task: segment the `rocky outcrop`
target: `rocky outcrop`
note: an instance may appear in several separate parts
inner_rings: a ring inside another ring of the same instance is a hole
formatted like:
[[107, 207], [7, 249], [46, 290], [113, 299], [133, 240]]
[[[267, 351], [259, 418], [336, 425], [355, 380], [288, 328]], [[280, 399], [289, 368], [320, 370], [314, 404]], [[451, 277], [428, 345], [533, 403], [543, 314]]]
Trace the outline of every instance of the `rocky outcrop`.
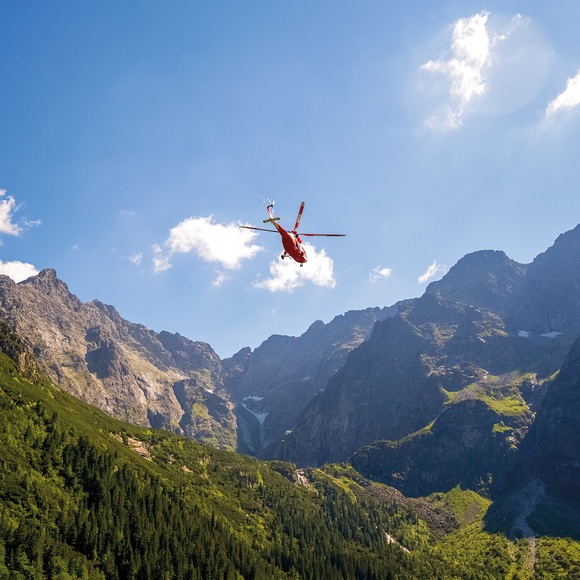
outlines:
[[580, 494], [580, 338], [573, 345], [558, 375], [550, 386], [538, 411], [536, 419], [524, 443], [521, 471], [538, 477], [543, 481], [561, 489], [577, 498]]
[[328, 380], [345, 364], [348, 353], [361, 344], [368, 338], [376, 322], [395, 315], [397, 308], [370, 308], [359, 311], [351, 311], [336, 317], [326, 325], [320, 321], [314, 322], [305, 333], [298, 337], [273, 335], [252, 352], [246, 349], [222, 362], [229, 372], [229, 378], [226, 383], [233, 400], [237, 401], [239, 409], [238, 420], [245, 423], [239, 435], [246, 449], [253, 453], [258, 453], [280, 437], [296, 423], [304, 409], [315, 395], [326, 387]]
[[512, 376], [534, 376], [532, 381], [522, 380], [519, 389], [527, 404], [539, 409], [545, 389], [541, 388], [546, 378], [559, 369], [572, 342], [580, 331], [580, 226], [558, 238], [553, 246], [527, 266], [509, 259], [503, 252], [483, 251], [467, 255], [454, 266], [442, 280], [431, 284], [423, 296], [402, 306], [398, 315], [377, 324], [369, 340], [352, 352], [343, 368], [330, 379], [326, 389], [315, 396], [293, 428], [267, 449], [268, 455], [310, 465], [345, 460], [360, 447], [382, 439], [398, 440], [422, 429], [441, 414], [446, 403], [445, 393], [462, 390], [471, 384], [483, 384], [486, 376], [496, 376], [504, 383]]
[[471, 305], [485, 309], [505, 317], [513, 311], [513, 302], [520, 297], [524, 284], [528, 267], [512, 260], [502, 251], [481, 250], [467, 255], [458, 261], [440, 281], [430, 283], [425, 292], [431, 294], [438, 294], [450, 300]]
[[476, 398], [466, 398], [446, 407], [435, 421], [426, 428], [397, 441], [378, 441], [355, 452], [351, 460], [354, 467], [367, 477], [395, 487], [408, 496], [425, 496], [437, 491], [446, 492], [457, 486], [487, 492], [496, 478], [503, 477], [513, 464], [518, 446], [531, 420], [531, 413], [524, 412], [515, 416], [506, 416], [495, 410], [484, 400]]
[[576, 334], [580, 334], [580, 226], [560, 235], [549, 249], [537, 256], [529, 266], [525, 284], [520, 301], [519, 308], [515, 307], [514, 318], [519, 327], [531, 330], [539, 334], [543, 333], [572, 331]]
[[467, 255], [451, 268], [442, 280], [430, 284], [425, 292], [440, 295], [455, 301], [480, 307], [501, 315], [510, 330], [520, 329], [539, 334], [555, 332], [563, 333], [570, 332], [578, 334], [580, 330], [580, 225], [572, 230], [560, 235], [549, 249], [537, 256], [531, 264], [520, 264], [510, 259], [501, 251], [479, 251]]
[[[227, 400], [215, 412], [215, 423], [196, 432], [193, 428], [184, 428], [180, 425], [195, 425], [193, 414], [199, 415], [206, 398], [200, 397], [199, 388], [211, 392], [223, 390], [225, 372], [218, 357], [209, 345], [165, 332], [158, 334], [141, 325], [128, 322], [112, 307], [97, 301], [82, 303], [57, 276], [55, 270], [47, 269], [19, 284], [4, 276], [0, 276], [0, 316], [29, 344], [39, 364], [52, 380], [76, 396], [101, 408], [113, 416], [135, 423], [176, 430], [203, 441], [225, 441], [227, 447], [235, 448], [235, 417]], [[175, 384], [183, 381], [192, 392], [190, 398], [200, 401], [194, 411], [194, 404], [183, 406], [175, 395]]]

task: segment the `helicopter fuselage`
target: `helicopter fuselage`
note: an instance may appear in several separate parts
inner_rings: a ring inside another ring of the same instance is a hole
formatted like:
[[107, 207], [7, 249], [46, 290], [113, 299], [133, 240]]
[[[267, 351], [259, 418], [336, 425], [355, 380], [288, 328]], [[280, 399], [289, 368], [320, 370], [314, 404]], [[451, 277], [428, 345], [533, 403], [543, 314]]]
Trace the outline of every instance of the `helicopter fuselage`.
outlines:
[[302, 245], [299, 237], [291, 232], [287, 231], [279, 225], [278, 230], [282, 238], [282, 242], [286, 255], [288, 255], [297, 262], [301, 264], [305, 263], [307, 259], [306, 251]]
[[278, 223], [278, 218], [275, 218], [271, 211], [270, 207], [267, 207], [268, 211], [270, 215], [270, 219], [264, 220], [264, 223], [268, 222], [273, 224], [278, 232], [281, 236], [284, 250], [284, 254], [281, 255], [282, 259], [288, 256], [297, 262], [302, 264], [307, 262], [307, 256], [299, 236], [293, 232], [289, 232]]

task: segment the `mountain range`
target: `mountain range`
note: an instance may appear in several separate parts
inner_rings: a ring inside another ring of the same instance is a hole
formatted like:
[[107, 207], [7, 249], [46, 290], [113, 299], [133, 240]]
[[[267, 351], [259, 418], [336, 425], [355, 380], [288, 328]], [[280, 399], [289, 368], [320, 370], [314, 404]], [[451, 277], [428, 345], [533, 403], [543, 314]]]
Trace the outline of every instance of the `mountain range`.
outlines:
[[390, 307], [347, 312], [328, 323], [317, 321], [300, 337], [273, 335], [255, 350], [245, 349], [222, 361], [208, 344], [166, 332], [157, 333], [123, 319], [114, 307], [96, 301], [81, 303], [50, 268], [18, 284], [0, 276], [0, 316], [28, 345], [43, 372], [76, 397], [97, 406], [114, 417], [140, 425], [172, 431], [216, 447], [252, 454], [264, 459], [283, 459], [306, 467], [350, 460], [361, 474], [392, 485], [408, 495], [421, 496], [462, 485], [488, 494], [514, 484], [514, 474], [522, 474], [577, 491], [576, 475], [580, 450], [576, 411], [579, 405], [580, 347], [576, 341], [580, 333], [580, 226], [562, 235], [530, 264], [519, 264], [500, 251], [483, 250], [464, 256], [441, 280], [430, 284], [421, 298], [405, 300]]

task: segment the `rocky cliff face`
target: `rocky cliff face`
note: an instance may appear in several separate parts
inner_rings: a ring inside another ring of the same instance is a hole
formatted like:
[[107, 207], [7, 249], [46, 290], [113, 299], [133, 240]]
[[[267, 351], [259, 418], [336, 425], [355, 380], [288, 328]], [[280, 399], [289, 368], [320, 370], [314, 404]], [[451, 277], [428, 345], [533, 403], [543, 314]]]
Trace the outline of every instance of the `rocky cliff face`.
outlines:
[[394, 315], [397, 309], [393, 308], [370, 308], [360, 311], [351, 311], [336, 317], [327, 324], [317, 321], [300, 337], [273, 335], [251, 353], [247, 348], [224, 362], [224, 367], [229, 370], [229, 379], [225, 382], [232, 398], [238, 402], [238, 421], [245, 423], [240, 432], [241, 441], [250, 453], [259, 453], [295, 424], [303, 410], [316, 393], [324, 389], [329, 378], [344, 365], [348, 353], [361, 344], [368, 338], [376, 322]]
[[525, 441], [523, 452], [523, 472], [540, 478], [544, 481], [578, 498], [580, 494], [580, 338], [572, 346], [560, 372], [549, 388], [528, 436]]
[[282, 434], [317, 391], [324, 388], [328, 377], [344, 364], [347, 353], [367, 339], [375, 322], [393, 314], [391, 309], [372, 308], [347, 313], [326, 324], [317, 321], [301, 337], [273, 336], [253, 352], [248, 347], [223, 363], [208, 344], [163, 331], [158, 333], [123, 319], [115, 309], [98, 301], [82, 303], [56, 275], [54, 270], [48, 269], [18, 285], [6, 277], [0, 277], [0, 319], [4, 320], [24, 338], [42, 367], [52, 379], [78, 397], [98, 406], [113, 416], [139, 424], [177, 431], [207, 444], [258, 454], [265, 442]]
[[484, 308], [502, 316], [510, 330], [519, 329], [541, 334], [556, 332], [564, 333], [569, 331], [580, 332], [580, 225], [572, 230], [560, 235], [550, 248], [537, 256], [531, 264], [524, 265], [511, 260], [501, 251], [481, 251], [466, 255], [441, 280], [430, 284], [425, 292], [440, 295], [452, 300]]
[[469, 397], [468, 387], [492, 397], [503, 397], [493, 384], [505, 386], [522, 376], [521, 365], [527, 363], [535, 371], [538, 361], [549, 360], [553, 347], [552, 342], [543, 346], [515, 334], [509, 334], [501, 317], [485, 310], [447, 300], [438, 295], [427, 294], [406, 306], [396, 317], [377, 324], [369, 340], [350, 354], [346, 365], [330, 380], [327, 389], [315, 397], [295, 429], [271, 448], [271, 455], [301, 463], [316, 465], [324, 462], [345, 460], [356, 450], [377, 440], [397, 440], [422, 429], [438, 418], [453, 397]]
[[[18, 284], [0, 275], [0, 317], [9, 323], [28, 343], [42, 367], [52, 379], [78, 397], [100, 407], [111, 415], [134, 423], [176, 430], [206, 442], [214, 442], [217, 438], [227, 447], [235, 448], [235, 418], [227, 401], [220, 405], [206, 405], [214, 391], [219, 392], [223, 385], [225, 372], [218, 357], [209, 345], [165, 332], [158, 334], [142, 326], [125, 321], [114, 308], [98, 302], [82, 303], [56, 275], [55, 270], [47, 269], [38, 275]], [[204, 429], [196, 430], [200, 415], [204, 417]]]
[[573, 330], [576, 334], [580, 334], [580, 225], [572, 230], [560, 235], [549, 249], [538, 255], [528, 267], [528, 271], [520, 302], [520, 308], [516, 308], [514, 317], [521, 328], [529, 329], [537, 333], [564, 332]]
[[457, 264], [452, 267], [442, 280], [430, 283], [425, 293], [441, 295], [450, 300], [475, 306], [506, 316], [513, 311], [513, 303], [521, 295], [528, 267], [511, 260], [503, 251], [495, 251], [483, 250], [466, 255]]
[[[395, 317], [376, 324], [370, 339], [351, 353], [344, 367], [331, 378], [326, 389], [314, 397], [293, 429], [269, 448], [269, 455], [310, 465], [345, 460], [355, 451], [378, 440], [400, 440], [424, 429], [434, 421], [439, 425], [450, 411], [449, 406], [467, 396], [482, 401], [494, 412], [515, 398], [524, 402], [518, 412], [526, 426], [531, 420], [530, 409], [540, 407], [548, 377], [560, 367], [568, 349], [580, 330], [580, 231], [579, 227], [562, 235], [551, 248], [528, 265], [517, 264], [502, 252], [482, 251], [466, 256], [439, 282], [431, 284], [422, 298], [407, 303]], [[387, 452], [396, 465], [401, 463], [400, 453], [418, 445], [417, 441], [441, 441], [441, 437], [421, 436], [414, 443]], [[490, 388], [491, 382], [504, 388], [514, 384], [517, 391], [506, 398], [505, 391]], [[522, 428], [519, 421], [504, 423], [503, 434]], [[424, 454], [432, 453], [433, 448], [420, 443]], [[518, 432], [514, 445], [518, 445], [526, 429]], [[484, 422], [481, 433], [489, 432], [489, 425]], [[418, 480], [409, 485], [421, 485]]]

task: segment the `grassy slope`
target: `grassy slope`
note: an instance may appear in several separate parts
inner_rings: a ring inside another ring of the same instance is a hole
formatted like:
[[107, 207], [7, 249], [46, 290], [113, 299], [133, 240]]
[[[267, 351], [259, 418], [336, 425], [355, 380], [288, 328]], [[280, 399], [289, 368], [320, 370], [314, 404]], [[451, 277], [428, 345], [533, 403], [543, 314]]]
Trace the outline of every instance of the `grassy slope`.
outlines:
[[[391, 572], [398, 578], [527, 578], [528, 540], [509, 541], [503, 533], [486, 532], [483, 519], [490, 502], [471, 491], [456, 489], [421, 500], [407, 500], [391, 488], [366, 480], [348, 465], [297, 471], [293, 465], [279, 462], [264, 463], [242, 455], [213, 449], [165, 432], [140, 428], [111, 419], [99, 410], [81, 402], [49, 383], [28, 360], [25, 378], [10, 359], [0, 353], [0, 578], [87, 578], [146, 577], [287, 578], [387, 578]], [[580, 542], [546, 535], [538, 540], [535, 563], [539, 578], [573, 577], [580, 567]], [[440, 518], [455, 525], [440, 524]]]
[[8, 357], [0, 356], [0, 579], [12, 572], [14, 577], [84, 577], [88, 578], [149, 577], [165, 571], [168, 577], [207, 577], [210, 573], [219, 578], [323, 577], [328, 578], [387, 577], [392, 570], [401, 578], [416, 577], [415, 570], [430, 573], [436, 570], [422, 549], [411, 555], [386, 540], [388, 534], [405, 542], [415, 517], [410, 509], [355, 498], [321, 472], [307, 485], [296, 485], [280, 472], [291, 475], [294, 467], [283, 463], [270, 466], [249, 457], [207, 447], [169, 433], [144, 429], [119, 422], [41, 379], [32, 382], [22, 376]]

